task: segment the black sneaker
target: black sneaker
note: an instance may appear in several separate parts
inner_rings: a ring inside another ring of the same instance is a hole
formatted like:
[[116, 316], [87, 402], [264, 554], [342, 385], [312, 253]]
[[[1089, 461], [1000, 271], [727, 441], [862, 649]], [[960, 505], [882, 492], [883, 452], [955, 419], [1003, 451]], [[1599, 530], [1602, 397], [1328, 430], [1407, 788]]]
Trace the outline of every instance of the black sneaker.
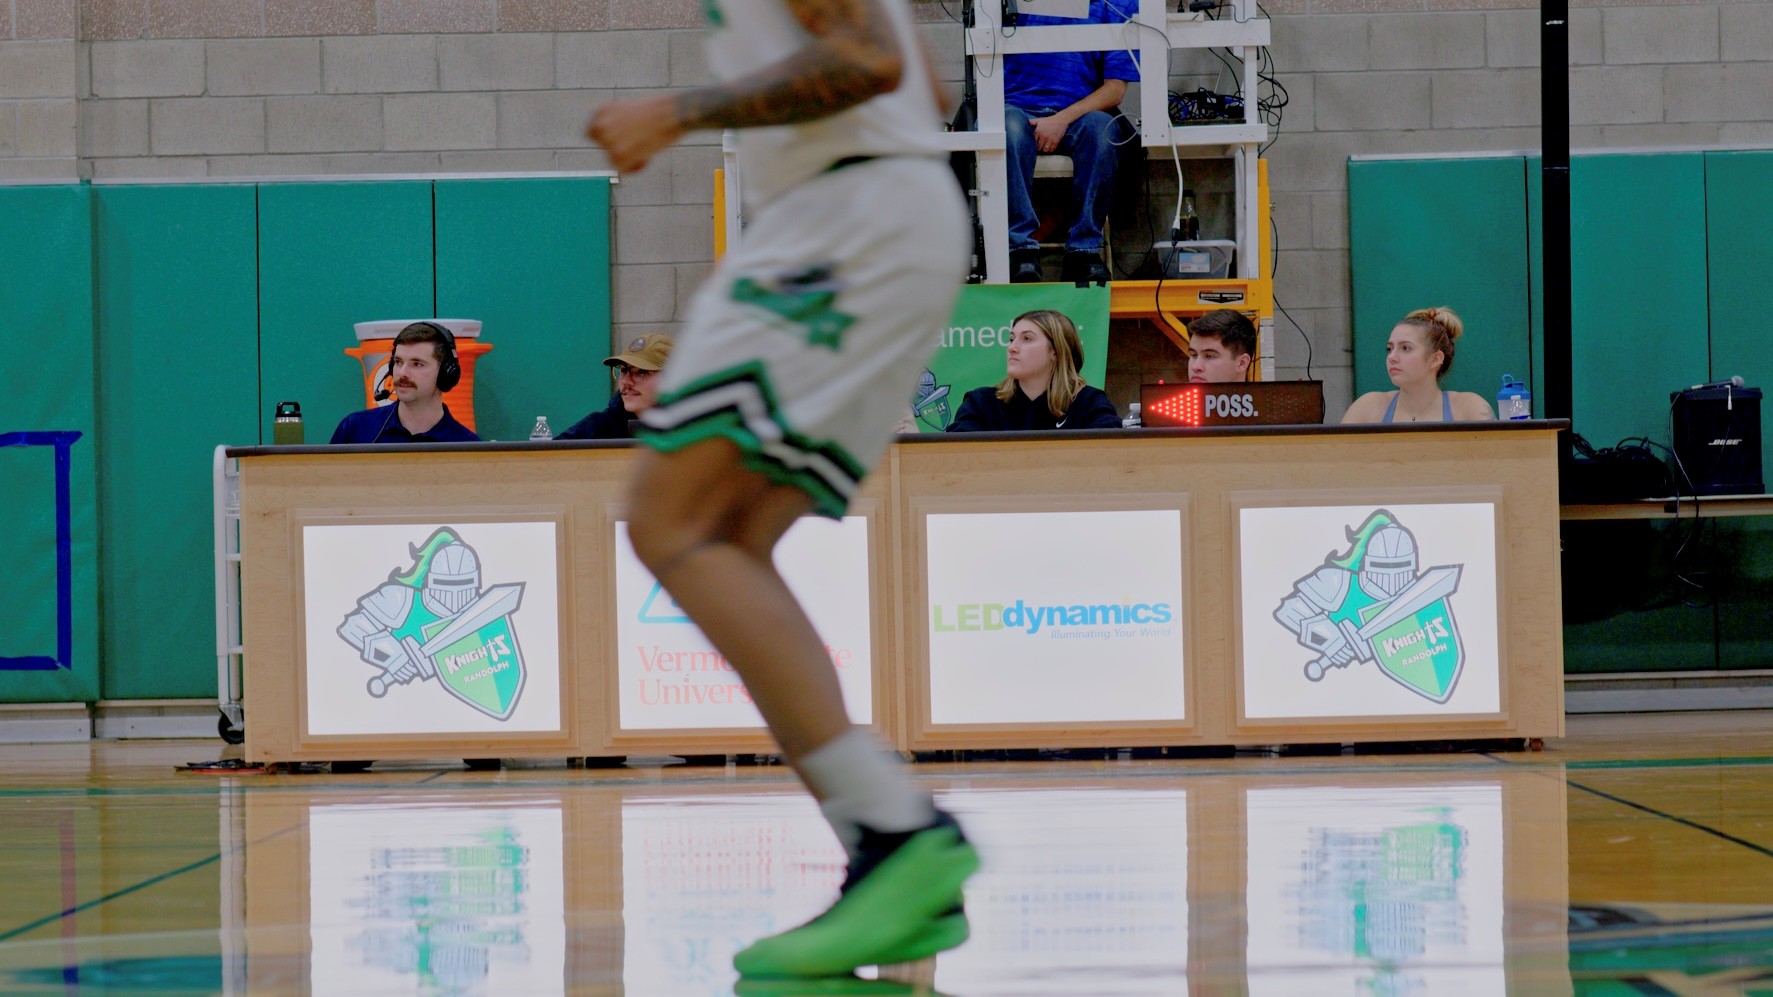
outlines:
[[1038, 250], [1015, 250], [1010, 253], [1011, 283], [1035, 283], [1044, 282], [1045, 278], [1040, 266]]
[[1081, 285], [1092, 284], [1106, 284], [1112, 277], [1099, 252], [1080, 252], [1066, 252], [1062, 274], [1063, 281]]

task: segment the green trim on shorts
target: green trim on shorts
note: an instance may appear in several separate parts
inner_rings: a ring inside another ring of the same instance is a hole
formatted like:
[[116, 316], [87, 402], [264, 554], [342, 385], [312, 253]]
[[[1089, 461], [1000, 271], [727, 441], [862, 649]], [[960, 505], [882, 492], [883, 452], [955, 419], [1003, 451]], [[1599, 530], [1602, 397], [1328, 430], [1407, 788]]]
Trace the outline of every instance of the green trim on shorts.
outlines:
[[[766, 451], [765, 443], [746, 423], [744, 413], [731, 406], [711, 411], [665, 430], [641, 423], [639, 441], [663, 453], [673, 453], [713, 438], [725, 438], [740, 449], [742, 466], [765, 477], [772, 483], [797, 488], [813, 498], [815, 514], [840, 520], [848, 506], [848, 498], [814, 470], [790, 466]], [[817, 442], [793, 430], [782, 417], [776, 395], [760, 362], [748, 361], [702, 377], [660, 398], [655, 410], [665, 412], [688, 399], [738, 383], [749, 383], [758, 393], [768, 417], [782, 432], [782, 445], [826, 459], [858, 485], [867, 470], [836, 442]]]

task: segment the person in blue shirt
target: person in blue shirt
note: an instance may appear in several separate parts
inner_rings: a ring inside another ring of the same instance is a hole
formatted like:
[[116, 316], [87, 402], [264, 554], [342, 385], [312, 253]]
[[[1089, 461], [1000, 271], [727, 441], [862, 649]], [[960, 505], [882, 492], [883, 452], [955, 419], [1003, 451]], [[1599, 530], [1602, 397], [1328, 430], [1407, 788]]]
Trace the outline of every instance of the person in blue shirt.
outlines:
[[[1005, 118], [1011, 282], [1041, 282], [1036, 216], [1030, 193], [1037, 154], [1063, 154], [1073, 159], [1072, 217], [1067, 239], [1063, 280], [1101, 282], [1110, 279], [1103, 257], [1103, 236], [1119, 145], [1131, 139], [1131, 125], [1117, 112], [1129, 82], [1140, 78], [1136, 64], [1126, 50], [1059, 53], [1017, 54], [1004, 57]], [[1131, 0], [1091, 0], [1086, 20], [1024, 14], [1017, 19], [1017, 28], [1048, 25], [1115, 24], [1128, 21]]]
[[616, 390], [605, 408], [587, 415], [554, 438], [563, 440], [586, 439], [634, 439], [634, 422], [644, 412], [656, 404], [658, 396], [658, 374], [670, 356], [675, 343], [670, 336], [662, 333], [652, 333], [633, 339], [623, 352], [606, 358], [604, 363], [615, 374]]
[[1121, 428], [1120, 416], [1106, 393], [1085, 383], [1079, 371], [1084, 357], [1076, 326], [1065, 314], [1052, 310], [1034, 310], [1018, 316], [1012, 324], [1012, 340], [1006, 352], [1007, 377], [997, 385], [978, 388], [967, 393], [947, 432]]
[[460, 367], [455, 350], [453, 335], [435, 323], [420, 320], [405, 327], [396, 335], [390, 360], [390, 392], [397, 400], [396, 404], [353, 412], [341, 421], [330, 441], [334, 444], [414, 443], [478, 441], [478, 435], [455, 420], [442, 400], [442, 393], [454, 387], [460, 378]]

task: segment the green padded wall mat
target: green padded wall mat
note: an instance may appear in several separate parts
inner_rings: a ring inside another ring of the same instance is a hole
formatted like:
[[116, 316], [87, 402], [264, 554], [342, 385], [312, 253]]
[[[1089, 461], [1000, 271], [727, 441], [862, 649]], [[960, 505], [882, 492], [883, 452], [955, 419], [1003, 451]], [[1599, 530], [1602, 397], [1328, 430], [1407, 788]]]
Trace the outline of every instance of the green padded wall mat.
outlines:
[[0, 702], [64, 702], [96, 699], [99, 688], [97, 571], [98, 537], [95, 477], [91, 217], [85, 185], [0, 186], [0, 377], [0, 509], [6, 510], [8, 538], [0, 545], [0, 604], [6, 607], [0, 630]]
[[[1773, 351], [1767, 348], [1773, 333], [1773, 227], [1773, 151], [1706, 154], [1704, 175], [1710, 311], [1710, 366], [1708, 380], [1719, 380], [1740, 374], [1748, 385], [1773, 393]], [[1763, 398], [1762, 475], [1773, 465], [1773, 435], [1764, 431], [1769, 411]]]
[[482, 338], [494, 348], [479, 359], [474, 397], [478, 434], [485, 439], [526, 439], [537, 415], [545, 415], [556, 433], [607, 402], [612, 382], [601, 362], [610, 348], [610, 184], [607, 178], [543, 179], [437, 181], [435, 188], [437, 310], [440, 315], [483, 320]]
[[[1740, 374], [1747, 385], [1773, 392], [1773, 352], [1766, 347], [1773, 308], [1773, 238], [1773, 151], [1709, 153], [1704, 157], [1709, 274], [1711, 363], [1709, 381]], [[1719, 664], [1725, 668], [1765, 668], [1773, 662], [1773, 522], [1743, 519], [1720, 527], [1718, 546], [1733, 567], [1719, 606]], [[1773, 434], [1768, 433], [1768, 399], [1762, 398], [1762, 476], [1773, 466]]]
[[1582, 156], [1572, 160], [1572, 199], [1573, 429], [1598, 447], [1612, 446], [1627, 437], [1644, 436], [1666, 445], [1669, 441], [1669, 392], [1709, 379], [1704, 178], [1704, 156], [1680, 154]]
[[270, 442], [273, 407], [284, 400], [301, 402], [307, 443], [325, 443], [346, 413], [364, 407], [362, 366], [342, 352], [357, 345], [352, 324], [364, 320], [435, 317], [432, 205], [432, 184], [428, 181], [264, 184], [260, 186], [258, 237], [260, 320], [259, 439]]
[[104, 695], [105, 699], [216, 696], [212, 471], [215, 446], [258, 443], [259, 371], [255, 187], [248, 185], [104, 186], [93, 189], [98, 290], [100, 464], [104, 619]]
[[1448, 305], [1462, 318], [1466, 332], [1457, 345], [1454, 366], [1443, 382], [1448, 389], [1476, 392], [1493, 404], [1503, 373], [1524, 379], [1530, 377], [1525, 167], [1520, 157], [1351, 161], [1348, 167], [1355, 393], [1394, 390], [1385, 371], [1385, 346], [1396, 321], [1415, 308]]

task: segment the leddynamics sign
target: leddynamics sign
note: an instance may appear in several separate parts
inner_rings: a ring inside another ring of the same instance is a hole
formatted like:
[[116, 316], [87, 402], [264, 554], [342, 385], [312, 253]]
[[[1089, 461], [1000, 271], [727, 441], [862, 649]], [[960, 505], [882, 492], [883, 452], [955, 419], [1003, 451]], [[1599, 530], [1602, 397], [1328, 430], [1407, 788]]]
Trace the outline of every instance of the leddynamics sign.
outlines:
[[1164, 720], [1185, 718], [1183, 647], [1181, 513], [1174, 510], [929, 515], [926, 520], [931, 721], [938, 724]]

